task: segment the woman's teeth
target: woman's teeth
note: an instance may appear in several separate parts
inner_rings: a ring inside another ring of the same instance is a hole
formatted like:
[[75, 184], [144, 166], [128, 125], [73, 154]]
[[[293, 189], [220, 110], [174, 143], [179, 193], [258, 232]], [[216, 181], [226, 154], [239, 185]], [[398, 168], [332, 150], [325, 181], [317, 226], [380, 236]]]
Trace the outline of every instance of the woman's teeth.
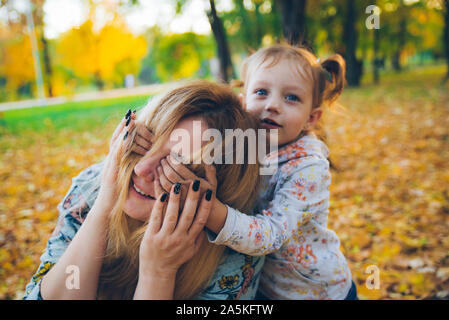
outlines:
[[145, 193], [141, 190], [133, 183], [133, 186], [136, 191], [140, 194], [150, 199], [154, 199], [153, 197]]

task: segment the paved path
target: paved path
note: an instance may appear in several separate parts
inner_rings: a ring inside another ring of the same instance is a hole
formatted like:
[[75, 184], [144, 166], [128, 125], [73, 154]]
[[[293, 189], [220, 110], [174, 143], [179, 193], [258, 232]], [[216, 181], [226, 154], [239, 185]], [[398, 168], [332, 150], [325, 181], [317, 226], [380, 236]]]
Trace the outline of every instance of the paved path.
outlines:
[[115, 98], [128, 96], [147, 95], [153, 95], [164, 91], [176, 85], [180, 85], [180, 82], [171, 82], [173, 83], [155, 84], [130, 88], [126, 88], [110, 90], [77, 94], [70, 97], [65, 96], [42, 99], [25, 100], [14, 102], [0, 103], [0, 112], [8, 110], [20, 109], [34, 107], [40, 107], [53, 105], [68, 102], [85, 101], [109, 98]]

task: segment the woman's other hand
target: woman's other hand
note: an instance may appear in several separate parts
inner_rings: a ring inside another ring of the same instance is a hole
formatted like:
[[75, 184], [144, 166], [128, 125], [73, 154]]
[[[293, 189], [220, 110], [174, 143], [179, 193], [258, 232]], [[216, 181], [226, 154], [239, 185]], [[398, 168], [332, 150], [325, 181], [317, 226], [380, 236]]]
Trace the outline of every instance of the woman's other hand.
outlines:
[[136, 114], [128, 110], [125, 116], [116, 128], [110, 141], [109, 152], [105, 160], [101, 175], [101, 182], [99, 194], [97, 200], [104, 206], [113, 205], [117, 198], [117, 185], [116, 187], [120, 162], [125, 151], [133, 145], [129, 136], [132, 131], [135, 127], [135, 122]]
[[192, 183], [190, 185], [186, 201], [181, 214], [179, 216], [180, 208], [180, 184], [176, 183], [172, 188], [169, 194], [164, 192], [158, 199], [152, 210], [147, 229], [141, 243], [139, 255], [139, 282], [141, 278], [172, 279], [173, 281], [180, 266], [191, 259], [198, 250], [205, 235], [203, 230], [211, 209], [213, 190], [207, 190], [203, 197], [200, 197], [199, 188]]

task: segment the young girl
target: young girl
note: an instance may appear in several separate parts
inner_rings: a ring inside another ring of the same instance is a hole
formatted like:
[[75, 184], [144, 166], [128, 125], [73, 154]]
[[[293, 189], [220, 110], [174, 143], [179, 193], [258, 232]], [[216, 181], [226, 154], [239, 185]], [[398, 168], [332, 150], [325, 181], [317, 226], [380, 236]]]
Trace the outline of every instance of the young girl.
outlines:
[[[245, 61], [242, 69], [243, 89], [241, 99], [245, 109], [258, 117], [265, 129], [278, 129], [279, 150], [267, 156], [267, 164], [277, 162], [278, 168], [274, 175], [267, 178], [253, 216], [249, 216], [221, 203], [217, 199], [206, 226], [216, 233], [216, 237], [209, 235], [209, 240], [218, 245], [226, 245], [237, 251], [254, 256], [267, 255], [260, 280], [260, 293], [268, 299], [357, 299], [356, 291], [346, 259], [340, 251], [340, 241], [335, 233], [327, 228], [329, 208], [329, 186], [331, 181], [328, 158], [328, 149], [312, 130], [316, 129], [322, 114], [322, 105], [333, 103], [343, 90], [345, 75], [345, 62], [341, 56], [335, 55], [321, 63], [312, 53], [305, 49], [282, 45], [277, 45], [259, 50]], [[173, 169], [184, 178], [194, 178], [179, 164], [169, 159], [158, 170], [161, 181], [173, 180]]]

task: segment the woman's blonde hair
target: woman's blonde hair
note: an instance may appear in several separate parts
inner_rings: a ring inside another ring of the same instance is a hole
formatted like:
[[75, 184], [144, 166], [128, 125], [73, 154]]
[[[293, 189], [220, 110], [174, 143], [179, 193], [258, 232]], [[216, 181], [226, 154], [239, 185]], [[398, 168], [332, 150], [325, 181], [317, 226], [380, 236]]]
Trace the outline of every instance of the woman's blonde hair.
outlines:
[[[264, 63], [268, 63], [267, 68], [274, 66], [282, 60], [287, 59], [291, 60], [297, 63], [299, 67], [303, 68], [313, 84], [312, 88], [312, 110], [321, 107], [324, 102], [329, 106], [335, 102], [342, 92], [344, 88], [346, 80], [346, 64], [344, 59], [340, 54], [335, 54], [326, 59], [321, 61], [308, 49], [304, 47], [297, 47], [287, 44], [279, 44], [263, 48], [248, 56], [243, 62], [241, 70], [241, 81], [234, 81], [233, 86], [242, 88], [245, 95], [249, 79], [254, 71]], [[321, 123], [319, 123], [315, 130], [319, 135], [324, 134]]]
[[[257, 129], [259, 124], [256, 119], [244, 111], [238, 98], [229, 86], [205, 81], [195, 81], [172, 90], [166, 94], [155, 99], [140, 112], [136, 124], [147, 126], [153, 134], [153, 146], [145, 156], [150, 156], [158, 152], [159, 147], [166, 141], [179, 121], [188, 117], [201, 117], [210, 128], [218, 129], [224, 138], [225, 129]], [[127, 152], [122, 159], [118, 176], [119, 194], [118, 200], [111, 213], [106, 254], [99, 280], [98, 299], [132, 299], [138, 279], [139, 249], [147, 224], [133, 219], [123, 212], [123, 205], [127, 198], [130, 180], [134, 167], [142, 157], [134, 152]], [[243, 212], [250, 212], [254, 206], [260, 182], [259, 164], [215, 164], [218, 184], [216, 195], [223, 202]], [[174, 299], [192, 299], [204, 290], [219, 264], [225, 256], [226, 247], [212, 245], [205, 239], [196, 255], [181, 267], [177, 274]], [[190, 165], [190, 169], [203, 178], [205, 173], [202, 165]], [[245, 152], [248, 160], [248, 147], [246, 143]], [[135, 132], [131, 132], [132, 139]]]

